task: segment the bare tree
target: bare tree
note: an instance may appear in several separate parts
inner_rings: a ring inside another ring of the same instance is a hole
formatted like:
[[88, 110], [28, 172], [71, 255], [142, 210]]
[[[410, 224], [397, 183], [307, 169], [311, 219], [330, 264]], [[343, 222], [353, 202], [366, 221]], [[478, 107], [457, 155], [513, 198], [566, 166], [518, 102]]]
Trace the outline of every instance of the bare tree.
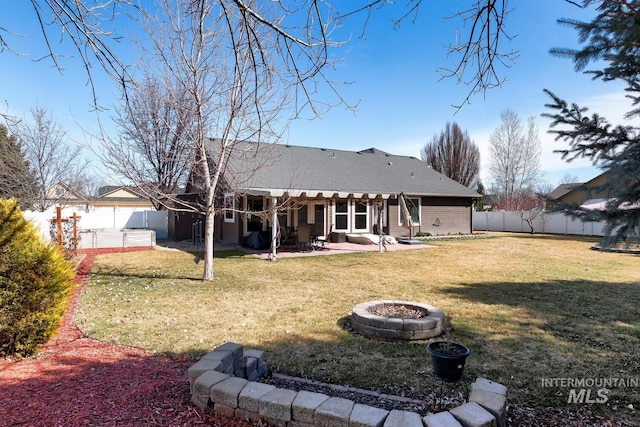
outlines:
[[[88, 84], [93, 94], [94, 105], [98, 108], [93, 72], [100, 67], [115, 81], [122, 86], [129, 80], [125, 64], [118, 55], [116, 47], [120, 40], [120, 36], [116, 34], [115, 29], [120, 22], [130, 19], [132, 13], [138, 14], [140, 10], [134, 1], [126, 0], [91, 0], [83, 1], [61, 0], [32, 0], [33, 12], [45, 50], [41, 57], [35, 57], [36, 61], [48, 59], [59, 73], [64, 71], [63, 59], [68, 54], [61, 54], [56, 44], [68, 43], [74, 49], [86, 73]], [[9, 52], [21, 57], [31, 54], [14, 49], [15, 38], [29, 37], [30, 28], [20, 28], [25, 24], [32, 24], [31, 20], [13, 19], [9, 25], [0, 27], [0, 52]], [[7, 4], [3, 7], [5, 15], [11, 16], [11, 5]], [[35, 55], [40, 52], [30, 52]], [[32, 34], [35, 38], [38, 34]]]
[[530, 117], [525, 127], [518, 115], [514, 111], [507, 109], [501, 113], [501, 123], [490, 136], [490, 173], [493, 179], [493, 193], [508, 201], [516, 200], [532, 192], [539, 183], [541, 176], [540, 158], [541, 152], [538, 128], [534, 117]]
[[[128, 20], [137, 21], [145, 13], [134, 0], [90, 0], [86, 1], [54, 0], [32, 1], [34, 14], [46, 52], [40, 59], [49, 59], [61, 73], [65, 67], [55, 44], [67, 41], [74, 47], [87, 74], [89, 84], [94, 94], [94, 102], [98, 107], [92, 73], [99, 68], [104, 69], [123, 88], [131, 79], [129, 70], [118, 54], [119, 43], [125, 40], [115, 29], [125, 27]], [[392, 0], [358, 0], [351, 2], [316, 0], [305, 0], [297, 2], [270, 2], [270, 14], [256, 14], [250, 0], [235, 0], [230, 2], [216, 1], [230, 12], [236, 12], [262, 26], [267, 26], [281, 36], [281, 51], [293, 53], [291, 47], [305, 47], [296, 54], [288, 55], [288, 66], [300, 73], [300, 77], [305, 78], [312, 74], [322, 74], [330, 56], [328, 50], [334, 43], [332, 29], [350, 17], [365, 16], [364, 34], [371, 13], [394, 4]], [[453, 66], [443, 66], [439, 70], [443, 78], [453, 78], [469, 87], [469, 92], [458, 108], [468, 102], [471, 96], [501, 85], [505, 80], [503, 73], [513, 64], [518, 55], [516, 51], [509, 49], [508, 44], [512, 37], [505, 30], [505, 22], [511, 10], [507, 0], [475, 0], [467, 9], [452, 14], [450, 18], [462, 21], [460, 33], [456, 35], [456, 41], [448, 49], [448, 54], [454, 58]], [[14, 38], [25, 36], [32, 29], [22, 28], [23, 21], [19, 20], [0, 28], [0, 50], [20, 55], [29, 54], [15, 50]], [[395, 22], [396, 26], [417, 16], [423, 0], [409, 0], [401, 9]], [[309, 59], [308, 53], [323, 52], [324, 61], [316, 68], [307, 68], [302, 64]]]
[[194, 158], [194, 146], [191, 139], [194, 125], [190, 98], [186, 88], [171, 75], [167, 73], [153, 77], [146, 74], [140, 83], [132, 84], [118, 109], [114, 120], [119, 128], [119, 138], [105, 139], [103, 147], [106, 155], [102, 156], [106, 162], [124, 178], [142, 187], [154, 205], [158, 209], [166, 208], [166, 201], [185, 187]]
[[452, 67], [442, 67], [438, 70], [443, 78], [454, 78], [458, 83], [466, 84], [470, 88], [463, 102], [456, 105], [458, 109], [467, 103], [474, 94], [483, 93], [490, 89], [502, 86], [506, 80], [505, 70], [513, 66], [519, 55], [517, 51], [503, 48], [512, 38], [505, 30], [505, 21], [511, 10], [508, 5], [508, 0], [476, 0], [471, 7], [456, 14], [455, 18], [461, 19], [464, 25], [463, 32], [468, 31], [467, 35], [461, 38], [462, 42], [456, 42], [448, 47], [448, 54], [458, 58]]
[[[205, 217], [205, 262], [203, 279], [213, 279], [213, 253], [214, 215], [225, 208], [221, 203], [221, 194], [226, 191], [235, 191], [259, 166], [265, 152], [256, 148], [278, 138], [277, 120], [285, 107], [293, 106], [294, 113], [305, 105], [312, 105], [311, 91], [319, 71], [327, 60], [326, 47], [292, 37], [284, 28], [277, 26], [285, 18], [273, 15], [278, 9], [261, 10], [252, 2], [225, 2], [169, 0], [159, 0], [145, 24], [148, 43], [142, 46], [145, 52], [141, 65], [152, 75], [163, 76], [163, 93], [157, 98], [161, 107], [172, 106], [172, 120], [161, 118], [155, 123], [148, 123], [152, 108], [145, 104], [145, 111], [137, 111], [138, 96], [128, 99], [124, 132], [130, 144], [131, 159], [124, 162], [112, 158], [126, 158], [117, 149], [118, 144], [106, 144], [111, 155], [110, 167], [130, 179], [151, 197], [175, 210], [195, 212]], [[196, 200], [185, 200], [172, 194], [170, 186], [163, 189], [156, 170], [150, 171], [139, 154], [151, 147], [158, 147], [181, 167], [190, 170], [189, 189], [200, 194]], [[171, 137], [163, 140], [151, 139], [151, 144], [146, 143], [144, 132], [159, 132], [163, 129]], [[179, 133], [181, 143], [171, 146], [171, 142]], [[134, 111], [141, 115], [143, 120], [131, 120]], [[138, 87], [150, 87], [143, 82]]]
[[561, 179], [559, 184], [572, 184], [579, 183], [580, 181], [577, 175], [573, 175], [566, 173]]
[[88, 169], [79, 173], [76, 180], [68, 185], [77, 195], [88, 200], [92, 200], [98, 197], [100, 188], [108, 185], [108, 183], [103, 176], [98, 173], [94, 173], [89, 169]]
[[33, 205], [36, 210], [44, 211], [50, 206], [57, 202], [55, 195], [50, 193], [56, 183], [60, 182], [71, 185], [79, 179], [87, 165], [87, 161], [81, 157], [81, 147], [74, 147], [66, 141], [66, 132], [52, 117], [44, 107], [36, 106], [31, 109], [32, 123], [22, 120], [14, 126], [13, 132], [20, 142], [24, 150], [25, 156], [35, 176], [36, 184], [32, 195]]
[[530, 229], [530, 233], [534, 234], [534, 221], [540, 216], [543, 220], [546, 214], [545, 207], [545, 199], [542, 195], [534, 193], [533, 191], [528, 191], [510, 196], [501, 196], [492, 207], [492, 210], [516, 212], [522, 221], [527, 223]]
[[463, 132], [457, 124], [448, 122], [445, 126], [445, 129], [438, 135], [434, 135], [431, 141], [422, 148], [421, 159], [435, 170], [441, 173], [463, 185], [470, 188], [476, 184], [479, 176], [480, 168], [480, 153], [478, 147], [470, 138], [467, 132]]

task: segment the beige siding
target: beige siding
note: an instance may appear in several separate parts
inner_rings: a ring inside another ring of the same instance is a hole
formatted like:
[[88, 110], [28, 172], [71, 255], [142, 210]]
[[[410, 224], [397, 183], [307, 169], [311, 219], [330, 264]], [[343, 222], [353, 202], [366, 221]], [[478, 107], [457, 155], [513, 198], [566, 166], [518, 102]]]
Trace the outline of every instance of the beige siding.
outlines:
[[[421, 224], [414, 226], [410, 233], [413, 237], [417, 232], [430, 233], [434, 235], [456, 234], [460, 233], [467, 234], [472, 232], [471, 225], [471, 210], [470, 199], [452, 198], [425, 198], [421, 198]], [[398, 212], [399, 208], [397, 200], [389, 200], [388, 209], [388, 234], [397, 237], [409, 237], [409, 229], [399, 225]]]
[[470, 207], [456, 206], [428, 206], [422, 208], [422, 224], [421, 231], [430, 233], [434, 235], [441, 234], [454, 234], [461, 233], [466, 234], [471, 232], [470, 211]]

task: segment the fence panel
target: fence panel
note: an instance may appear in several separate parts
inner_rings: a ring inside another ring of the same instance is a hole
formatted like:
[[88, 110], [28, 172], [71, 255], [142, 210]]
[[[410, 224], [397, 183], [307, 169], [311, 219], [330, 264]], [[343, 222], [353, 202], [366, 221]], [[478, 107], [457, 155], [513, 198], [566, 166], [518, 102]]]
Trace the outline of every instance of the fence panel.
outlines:
[[79, 249], [111, 248], [128, 247], [155, 246], [156, 242], [156, 236], [154, 230], [126, 230], [122, 231], [112, 230], [100, 230], [98, 231], [89, 231], [79, 233], [80, 240], [78, 246]]
[[[560, 212], [554, 212], [541, 215], [534, 220], [534, 232], [539, 233], [584, 235], [593, 236], [604, 236], [605, 222], [583, 222], [577, 219], [574, 219]], [[502, 211], [498, 212], [473, 212], [473, 231], [529, 232], [530, 228], [528, 224], [522, 220], [517, 212], [509, 212]]]
[[[118, 246], [95, 246], [104, 244], [109, 245], [114, 245], [118, 239], [123, 240], [120, 231], [130, 229], [153, 230], [153, 239], [147, 236], [142, 239], [147, 247], [151, 241], [154, 245], [156, 238], [164, 239], [168, 237], [168, 212], [146, 210], [139, 208], [129, 208], [121, 207], [117, 209], [110, 207], [97, 207], [89, 212], [68, 207], [62, 209], [61, 217], [66, 218], [72, 217], [75, 212], [79, 219], [78, 228], [82, 233], [89, 242], [79, 247], [119, 247], [126, 243], [122, 243]], [[56, 218], [56, 211], [54, 206], [44, 212], [25, 211], [24, 216], [32, 221], [39, 230], [42, 237], [46, 240], [50, 240], [50, 228], [51, 220]], [[106, 233], [98, 244], [95, 235], [85, 235], [85, 232], [92, 232], [104, 229]], [[136, 239], [135, 234], [130, 234], [131, 239]]]

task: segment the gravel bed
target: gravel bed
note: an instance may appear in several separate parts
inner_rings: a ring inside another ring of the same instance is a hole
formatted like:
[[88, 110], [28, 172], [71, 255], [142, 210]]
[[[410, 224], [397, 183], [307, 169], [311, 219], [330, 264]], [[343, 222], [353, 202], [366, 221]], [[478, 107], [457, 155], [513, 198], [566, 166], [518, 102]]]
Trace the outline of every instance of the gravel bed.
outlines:
[[462, 382], [451, 384], [443, 383], [438, 389], [422, 399], [417, 399], [343, 386], [324, 383], [312, 380], [273, 373], [263, 377], [258, 381], [278, 387], [298, 391], [302, 390], [320, 393], [333, 397], [339, 397], [351, 400], [357, 403], [388, 410], [403, 410], [415, 412], [421, 415], [447, 410], [465, 403], [469, 387], [468, 383]]
[[411, 319], [416, 319], [424, 317], [428, 315], [427, 311], [417, 308], [404, 305], [382, 305], [367, 310], [372, 314], [384, 317], [394, 318]]

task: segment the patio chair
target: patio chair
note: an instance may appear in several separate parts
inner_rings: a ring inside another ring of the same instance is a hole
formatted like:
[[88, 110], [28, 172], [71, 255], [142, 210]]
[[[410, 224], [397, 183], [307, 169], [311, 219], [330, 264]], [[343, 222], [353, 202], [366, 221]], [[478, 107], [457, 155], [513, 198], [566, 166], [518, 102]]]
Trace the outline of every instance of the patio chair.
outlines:
[[313, 248], [311, 240], [311, 229], [309, 225], [299, 225], [297, 229], [297, 246], [298, 250], [312, 250]]
[[311, 227], [311, 243], [314, 249], [326, 249], [325, 245], [327, 241], [326, 236], [322, 235], [324, 229], [323, 225], [316, 225]]

